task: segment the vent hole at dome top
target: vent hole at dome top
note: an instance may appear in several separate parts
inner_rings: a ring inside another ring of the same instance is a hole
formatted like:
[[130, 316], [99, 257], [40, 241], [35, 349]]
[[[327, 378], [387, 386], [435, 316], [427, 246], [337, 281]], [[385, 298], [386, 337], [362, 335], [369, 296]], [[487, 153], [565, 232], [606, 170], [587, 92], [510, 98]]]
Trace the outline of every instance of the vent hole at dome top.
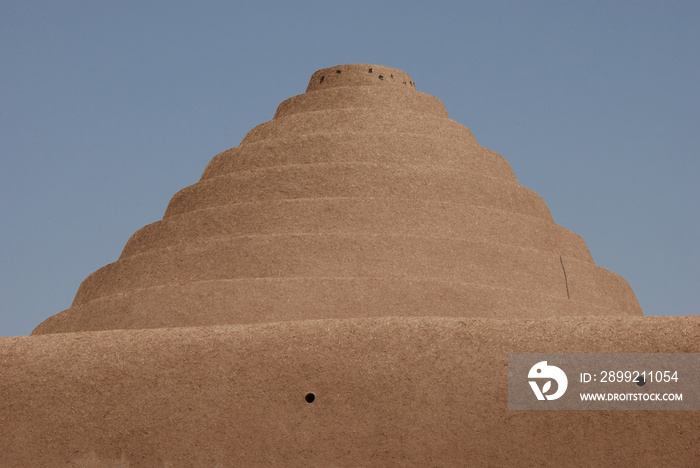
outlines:
[[322, 76], [320, 79], [319, 83], [323, 83], [323, 82], [325, 78], [325, 76]]
[[368, 71], [369, 73], [373, 73], [373, 69], [371, 68], [369, 68]]
[[308, 403], [312, 403], [315, 401], [315, 397], [316, 398], [314, 393], [307, 393], [305, 396], [305, 401]]
[[336, 72], [337, 74], [341, 74], [341, 70], [337, 70]]

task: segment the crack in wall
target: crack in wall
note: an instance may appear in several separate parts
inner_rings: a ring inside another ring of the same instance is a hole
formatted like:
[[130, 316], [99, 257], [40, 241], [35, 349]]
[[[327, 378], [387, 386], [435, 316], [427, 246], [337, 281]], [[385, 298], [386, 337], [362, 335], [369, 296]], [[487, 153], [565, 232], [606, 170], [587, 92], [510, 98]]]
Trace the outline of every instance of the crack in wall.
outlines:
[[562, 268], [564, 276], [566, 288], [567, 296], [568, 299], [570, 299], [570, 295], [568, 286], [568, 282], [566, 273], [565, 268], [563, 262], [562, 256], [560, 254], [560, 261]]

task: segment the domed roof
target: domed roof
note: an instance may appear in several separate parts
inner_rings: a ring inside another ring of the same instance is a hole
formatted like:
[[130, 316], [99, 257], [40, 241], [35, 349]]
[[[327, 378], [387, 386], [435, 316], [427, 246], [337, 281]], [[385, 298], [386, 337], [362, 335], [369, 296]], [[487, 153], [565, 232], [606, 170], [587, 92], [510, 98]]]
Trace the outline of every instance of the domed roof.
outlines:
[[212, 158], [199, 182], [174, 194], [162, 219], [133, 233], [118, 260], [94, 272], [83, 281], [70, 308], [45, 320], [32, 334], [95, 330], [232, 324], [332, 318], [397, 316], [536, 317], [567, 315], [643, 315], [633, 292], [623, 278], [594, 264], [585, 242], [576, 234], [555, 224], [543, 199], [519, 183], [506, 159], [479, 144], [467, 128], [450, 119], [439, 99], [417, 91], [411, 76], [399, 70], [376, 65], [354, 64], [322, 69], [313, 74], [306, 92], [281, 102], [273, 119], [252, 129], [239, 145]]

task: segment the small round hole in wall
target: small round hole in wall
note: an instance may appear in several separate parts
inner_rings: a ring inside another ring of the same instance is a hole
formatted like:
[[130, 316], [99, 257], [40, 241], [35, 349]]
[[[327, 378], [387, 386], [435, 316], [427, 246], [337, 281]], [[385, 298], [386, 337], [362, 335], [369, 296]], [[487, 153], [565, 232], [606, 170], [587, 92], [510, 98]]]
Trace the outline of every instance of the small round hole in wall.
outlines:
[[307, 393], [305, 396], [305, 401], [308, 403], [312, 403], [315, 401], [315, 397], [316, 398], [314, 393]]

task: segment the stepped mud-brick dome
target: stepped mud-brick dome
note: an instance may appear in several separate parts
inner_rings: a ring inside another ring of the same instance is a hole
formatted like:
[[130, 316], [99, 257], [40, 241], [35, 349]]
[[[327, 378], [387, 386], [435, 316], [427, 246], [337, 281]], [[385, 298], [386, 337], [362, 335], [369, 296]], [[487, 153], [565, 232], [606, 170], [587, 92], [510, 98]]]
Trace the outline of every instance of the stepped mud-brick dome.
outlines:
[[174, 195], [162, 219], [139, 230], [128, 241], [119, 259], [93, 273], [82, 283], [70, 308], [38, 325], [34, 334], [95, 330], [213, 325], [333, 318], [399, 316], [510, 317], [583, 316], [590, 315], [631, 316], [643, 314], [631, 289], [623, 278], [595, 265], [583, 239], [555, 223], [544, 201], [535, 192], [519, 184], [507, 160], [479, 144], [467, 128], [450, 119], [440, 100], [418, 91], [409, 75], [399, 70], [375, 65], [355, 64], [326, 68], [313, 74], [305, 93], [281, 102], [273, 119], [252, 129], [238, 146], [213, 157], [199, 181]]
[[478, 144], [468, 129], [450, 119], [439, 100], [417, 91], [411, 77], [398, 70], [372, 65], [343, 65], [314, 72], [306, 93], [283, 101], [273, 119], [251, 130], [240, 145], [214, 157], [199, 182], [174, 195], [162, 219], [137, 231], [128, 241], [119, 259], [90, 275], [81, 285], [71, 307], [40, 324], [30, 337], [0, 338], [0, 466], [100, 467], [313, 466], [698, 466], [698, 411], [508, 411], [508, 353], [700, 353], [700, 317], [644, 317], [629, 285], [620, 277], [595, 265], [582, 238], [555, 224], [542, 198], [519, 184], [504, 158]]

